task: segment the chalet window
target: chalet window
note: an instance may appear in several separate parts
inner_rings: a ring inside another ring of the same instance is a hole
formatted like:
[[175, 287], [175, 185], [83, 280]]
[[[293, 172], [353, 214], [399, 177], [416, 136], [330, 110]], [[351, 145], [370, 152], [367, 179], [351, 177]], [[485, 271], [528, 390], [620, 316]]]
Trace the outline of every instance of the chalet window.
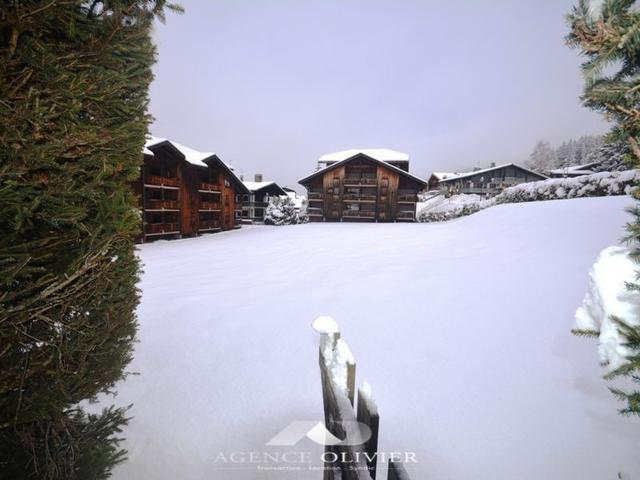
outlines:
[[230, 182], [226, 179], [225, 178], [224, 185], [226, 187], [230, 187]]

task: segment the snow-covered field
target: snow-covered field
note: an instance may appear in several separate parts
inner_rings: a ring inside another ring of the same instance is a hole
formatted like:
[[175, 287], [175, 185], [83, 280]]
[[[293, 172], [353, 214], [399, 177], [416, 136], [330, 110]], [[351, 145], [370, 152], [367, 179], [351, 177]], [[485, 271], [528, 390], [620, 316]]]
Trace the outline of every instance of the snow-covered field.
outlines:
[[[282, 227], [255, 227], [198, 238], [144, 245], [139, 249], [145, 272], [141, 282], [140, 339], [131, 369], [140, 372], [119, 386], [118, 404], [135, 403], [126, 443], [131, 459], [116, 469], [114, 479], [321, 479], [321, 472], [258, 472], [255, 465], [226, 465], [214, 462], [220, 453], [274, 450], [263, 445], [294, 420], [322, 420], [317, 335], [309, 324], [321, 313], [335, 317], [358, 362], [357, 382], [369, 381], [381, 413], [380, 450], [414, 452], [419, 463], [406, 466], [412, 478], [471, 480], [556, 479], [604, 480], [616, 478], [618, 472], [640, 479], [640, 420], [619, 417], [598, 363], [596, 341], [572, 336], [573, 315], [587, 288], [589, 270], [600, 250], [616, 242], [623, 234], [627, 197], [605, 197], [501, 205], [445, 223], [413, 224], [311, 224]], [[297, 448], [318, 456], [322, 448], [305, 439]]]

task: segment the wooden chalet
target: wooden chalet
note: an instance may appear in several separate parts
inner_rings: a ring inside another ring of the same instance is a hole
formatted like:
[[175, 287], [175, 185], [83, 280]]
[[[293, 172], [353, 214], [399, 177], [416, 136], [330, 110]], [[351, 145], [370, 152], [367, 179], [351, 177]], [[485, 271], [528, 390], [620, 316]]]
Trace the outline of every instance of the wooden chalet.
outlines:
[[308, 190], [308, 213], [310, 221], [353, 221], [376, 222], [415, 221], [417, 194], [428, 185], [425, 181], [409, 173], [409, 157], [405, 154], [386, 149], [364, 149], [339, 152], [322, 156], [318, 162], [319, 169], [298, 182]]
[[287, 195], [287, 192], [273, 181], [263, 181], [262, 174], [254, 174], [254, 181], [242, 181], [248, 192], [242, 196], [242, 221], [249, 223], [260, 223], [264, 222], [265, 213], [271, 197]]
[[597, 172], [593, 170], [601, 164], [600, 160], [595, 162], [587, 163], [588, 164], [566, 166], [561, 168], [555, 169], [549, 171], [549, 177], [554, 178], [572, 178], [580, 176], [589, 175]]
[[493, 163], [491, 167], [484, 169], [477, 169], [473, 171], [464, 173], [433, 173], [429, 179], [429, 190], [438, 190], [447, 195], [460, 194], [477, 194], [487, 196], [494, 196], [511, 186], [523, 183], [548, 179], [547, 177], [534, 171], [513, 163], [495, 166]]
[[241, 205], [237, 200], [239, 196], [248, 192], [240, 180], [229, 167], [216, 154], [199, 152], [169, 140], [150, 137], [144, 148], [144, 161], [139, 180], [134, 183], [134, 190], [138, 195], [143, 221], [142, 241], [146, 242], [159, 238], [190, 236], [236, 228]]

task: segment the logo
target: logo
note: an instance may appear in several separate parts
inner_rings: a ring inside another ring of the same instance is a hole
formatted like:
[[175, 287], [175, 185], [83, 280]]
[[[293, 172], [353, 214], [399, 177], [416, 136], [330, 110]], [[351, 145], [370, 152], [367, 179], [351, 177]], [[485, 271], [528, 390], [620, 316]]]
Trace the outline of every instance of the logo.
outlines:
[[372, 432], [368, 425], [355, 421], [348, 421], [342, 422], [346, 434], [344, 439], [340, 439], [327, 430], [322, 422], [308, 421], [294, 421], [276, 435], [265, 444], [268, 446], [292, 446], [297, 444], [306, 437], [319, 445], [328, 446], [349, 446], [362, 445], [371, 438]]

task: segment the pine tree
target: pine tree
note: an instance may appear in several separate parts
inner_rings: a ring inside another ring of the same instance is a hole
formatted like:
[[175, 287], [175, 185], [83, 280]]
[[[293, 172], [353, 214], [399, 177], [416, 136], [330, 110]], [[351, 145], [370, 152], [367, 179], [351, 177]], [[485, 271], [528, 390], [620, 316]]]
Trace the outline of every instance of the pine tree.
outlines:
[[[628, 161], [636, 169], [640, 164], [640, 14], [634, 6], [635, 0], [607, 0], [591, 3], [585, 0], [581, 0], [568, 16], [571, 31], [567, 37], [568, 45], [580, 49], [586, 60], [581, 67], [586, 81], [582, 100], [587, 107], [602, 113], [615, 125], [608, 137], [609, 142], [625, 142], [629, 147]], [[607, 378], [626, 377], [640, 384], [640, 326], [627, 325], [624, 319], [615, 319], [626, 344], [632, 352], [624, 365], [609, 374]], [[632, 193], [637, 205], [631, 209], [633, 220], [628, 226], [628, 239], [633, 259], [640, 262], [640, 188]], [[640, 415], [640, 391], [630, 392], [613, 389], [614, 394], [626, 403], [622, 413]], [[640, 283], [627, 286], [640, 295]]]
[[631, 166], [627, 163], [630, 157], [630, 149], [628, 143], [624, 141], [617, 141], [610, 143], [605, 143], [592, 153], [585, 159], [585, 163], [600, 162], [592, 170], [596, 172], [603, 172], [628, 170]]
[[554, 167], [556, 162], [555, 153], [548, 142], [542, 140], [537, 142], [527, 164], [528, 167], [540, 172], [546, 172]]
[[274, 225], [278, 226], [296, 224], [301, 223], [296, 207], [292, 199], [287, 196], [280, 197], [272, 197], [266, 209], [264, 222], [268, 225]]
[[125, 409], [111, 407], [98, 414], [87, 414], [80, 403], [112, 389], [125, 375], [135, 341], [138, 267], [132, 240], [139, 228], [139, 219], [127, 184], [138, 174], [149, 117], [146, 112], [155, 51], [150, 33], [154, 17], [162, 19], [164, 10], [177, 8], [161, 0], [82, 0], [59, 2], [36, 0], [5, 0], [0, 7], [0, 210], [0, 452], [0, 477], [15, 479], [95, 479], [108, 477], [111, 467], [124, 459], [125, 452], [119, 446], [119, 433], [127, 421]]

